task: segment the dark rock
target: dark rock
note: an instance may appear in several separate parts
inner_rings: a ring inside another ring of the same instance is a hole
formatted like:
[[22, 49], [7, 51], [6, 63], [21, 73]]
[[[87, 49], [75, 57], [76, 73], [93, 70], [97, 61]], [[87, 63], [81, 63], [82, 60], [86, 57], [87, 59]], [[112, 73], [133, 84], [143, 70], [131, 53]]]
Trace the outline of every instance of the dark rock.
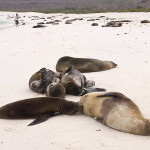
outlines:
[[104, 27], [121, 27], [122, 25], [122, 23], [114, 21], [111, 21], [109, 22], [105, 25], [101, 26]]
[[66, 19], [70, 17], [65, 17], [61, 19]]
[[47, 27], [47, 26], [40, 24], [37, 25], [32, 27], [35, 28], [42, 28]]
[[92, 23], [92, 26], [98, 26], [98, 23]]
[[39, 19], [45, 19], [43, 20], [47, 19], [43, 17]]
[[95, 21], [95, 19], [89, 19], [86, 21]]
[[117, 22], [126, 22], [124, 23], [129, 22], [133, 22], [130, 20], [122, 20], [118, 21], [114, 21]]
[[72, 24], [72, 20], [66, 20], [65, 24]]
[[142, 20], [141, 23], [150, 23], [150, 21], [148, 20]]
[[101, 16], [98, 18], [104, 18], [106, 16]]
[[51, 22], [46, 22], [46, 24], [52, 24], [56, 22], [53, 21], [49, 21]]
[[59, 23], [58, 22], [54, 22], [54, 23], [51, 24], [53, 25], [59, 25]]
[[59, 22], [63, 22], [60, 20], [55, 20], [53, 21], [58, 23]]
[[41, 24], [46, 24], [44, 22], [41, 22], [37, 23], [38, 25]]

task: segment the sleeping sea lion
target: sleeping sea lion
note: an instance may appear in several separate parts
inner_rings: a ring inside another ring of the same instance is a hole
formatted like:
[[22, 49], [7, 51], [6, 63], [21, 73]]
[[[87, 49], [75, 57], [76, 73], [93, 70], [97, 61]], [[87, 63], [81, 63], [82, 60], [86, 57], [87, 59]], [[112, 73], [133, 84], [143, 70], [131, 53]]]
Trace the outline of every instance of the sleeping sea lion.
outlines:
[[57, 72], [62, 72], [66, 70], [71, 66], [74, 67], [72, 68], [81, 72], [81, 73], [94, 72], [102, 71], [111, 69], [116, 67], [118, 65], [111, 61], [103, 61], [95, 59], [83, 58], [77, 58], [66, 56], [61, 58], [60, 58], [57, 63], [56, 68]]
[[115, 92], [111, 92], [101, 93], [95, 92], [97, 93], [92, 93], [84, 95], [80, 100], [79, 104], [82, 105], [83, 105], [83, 113], [89, 116], [96, 117], [98, 121], [108, 126], [117, 130], [133, 134], [142, 135], [150, 135], [150, 122], [149, 120], [144, 118], [141, 112], [136, 104], [130, 99], [124, 95], [120, 93]]
[[66, 90], [64, 86], [60, 83], [52, 83], [48, 85], [47, 88], [47, 96], [59, 97], [63, 97], [64, 99], [66, 92]]
[[29, 81], [29, 88], [33, 91], [39, 93], [46, 93], [46, 89], [48, 85], [54, 82], [56, 83], [60, 82], [60, 74], [52, 71], [53, 70], [45, 69], [47, 68], [43, 68], [39, 70], [39, 71], [32, 75]]
[[35, 98], [27, 99], [11, 103], [4, 106], [0, 107], [0, 118], [3, 119], [21, 119], [36, 118], [33, 122], [29, 124], [29, 126], [37, 124], [45, 121], [50, 117], [63, 114], [70, 115], [74, 114], [79, 111], [80, 107], [79, 107], [78, 103], [70, 101], [65, 100], [65, 99], [53, 97], [37, 97], [39, 98]]
[[82, 73], [78, 71], [73, 69], [71, 66], [70, 68], [65, 71], [62, 75], [61, 77], [61, 81], [60, 81], [63, 86], [65, 87], [66, 91], [67, 94], [78, 95], [83, 95], [90, 92], [102, 91], [106, 91], [105, 89], [101, 88], [95, 88], [93, 89], [88, 87], [91, 87], [95, 85], [95, 82], [93, 81], [87, 80], [85, 76], [81, 74]]

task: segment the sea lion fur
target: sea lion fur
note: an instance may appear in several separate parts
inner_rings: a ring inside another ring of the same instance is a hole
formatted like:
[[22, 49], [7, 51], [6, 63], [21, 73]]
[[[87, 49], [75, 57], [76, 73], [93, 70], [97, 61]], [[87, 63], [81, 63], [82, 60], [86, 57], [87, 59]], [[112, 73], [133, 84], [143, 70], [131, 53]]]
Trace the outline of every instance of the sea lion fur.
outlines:
[[34, 125], [42, 122], [47, 120], [49, 117], [61, 114], [71, 115], [75, 113], [79, 110], [79, 106], [78, 103], [70, 101], [65, 100], [65, 99], [53, 97], [39, 97], [37, 98], [32, 98], [18, 101], [8, 104], [4, 106], [0, 107], [0, 118], [3, 119], [20, 119], [37, 118], [29, 125]]
[[87, 93], [99, 91], [106, 91], [105, 89], [101, 88], [88, 88], [94, 86], [95, 84], [95, 82], [93, 81], [87, 80], [85, 76], [80, 72], [76, 70], [75, 70], [71, 67], [69, 67], [63, 74], [62, 72], [61, 80], [61, 84], [65, 87], [66, 91], [67, 94], [78, 95], [83, 95]]
[[47, 96], [60, 97], [65, 97], [66, 91], [65, 87], [60, 83], [52, 83], [48, 85], [47, 88]]
[[124, 95], [120, 93], [115, 92], [111, 92], [101, 93], [95, 92], [97, 93], [90, 93], [83, 96], [80, 100], [79, 104], [82, 105], [83, 105], [83, 113], [89, 116], [96, 117], [98, 121], [108, 126], [117, 130], [133, 134], [142, 135], [150, 135], [150, 121], [147, 119], [145, 119], [138, 107], [133, 101]]
[[46, 93], [47, 86], [52, 83], [59, 83], [60, 81], [60, 74], [56, 72], [54, 72], [51, 70], [44, 68], [40, 69], [39, 71], [32, 75], [29, 81], [29, 88], [33, 91], [37, 93]]
[[63, 72], [69, 68], [70, 66], [74, 67], [72, 68], [81, 72], [81, 73], [94, 72], [102, 71], [111, 69], [116, 67], [118, 65], [111, 61], [103, 61], [95, 59], [85, 58], [76, 58], [67, 56], [63, 56], [65, 57], [60, 58], [57, 63], [56, 66], [57, 73], [58, 72]]

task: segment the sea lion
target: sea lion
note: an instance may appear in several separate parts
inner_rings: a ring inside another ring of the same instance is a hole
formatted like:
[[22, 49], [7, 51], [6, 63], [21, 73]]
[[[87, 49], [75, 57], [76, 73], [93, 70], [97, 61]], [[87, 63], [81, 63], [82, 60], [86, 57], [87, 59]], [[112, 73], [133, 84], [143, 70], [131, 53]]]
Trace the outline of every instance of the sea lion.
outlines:
[[111, 69], [116, 67], [118, 65], [111, 61], [103, 61], [95, 59], [83, 58], [77, 58], [66, 56], [61, 58], [57, 61], [56, 68], [57, 72], [62, 72], [66, 70], [71, 66], [74, 67], [72, 68], [81, 72], [81, 73], [94, 72], [102, 71]]
[[60, 97], [65, 97], [66, 91], [65, 87], [60, 83], [52, 83], [48, 85], [47, 88], [47, 96]]
[[63, 86], [65, 87], [66, 91], [67, 94], [78, 95], [83, 95], [90, 92], [102, 91], [106, 91], [106, 90], [102, 88], [89, 89], [87, 88], [91, 87], [95, 85], [95, 82], [93, 81], [87, 80], [85, 76], [78, 71], [73, 69], [71, 66], [70, 68], [65, 71], [62, 75], [61, 77], [61, 81], [60, 81]]
[[79, 107], [78, 103], [70, 101], [65, 100], [65, 99], [53, 97], [39, 97], [37, 98], [32, 98], [19, 101], [8, 104], [4, 106], [0, 107], [0, 118], [3, 119], [21, 119], [36, 118], [33, 122], [29, 124], [29, 126], [37, 124], [47, 120], [48, 118], [53, 116], [62, 114], [71, 115], [79, 111], [80, 107]]
[[83, 113], [89, 116], [96, 117], [98, 121], [108, 126], [117, 130], [133, 134], [142, 135], [150, 135], [150, 122], [149, 120], [144, 118], [141, 112], [136, 104], [130, 99], [124, 95], [120, 93], [115, 92], [111, 92], [101, 93], [95, 92], [97, 93], [92, 93], [84, 95], [80, 100], [79, 104], [82, 105], [83, 105]]
[[39, 93], [46, 93], [46, 89], [49, 84], [54, 83], [52, 82], [59, 83], [60, 81], [60, 74], [52, 71], [53, 70], [45, 69], [47, 68], [43, 68], [39, 70], [39, 71], [32, 75], [29, 81], [29, 88], [33, 91]]

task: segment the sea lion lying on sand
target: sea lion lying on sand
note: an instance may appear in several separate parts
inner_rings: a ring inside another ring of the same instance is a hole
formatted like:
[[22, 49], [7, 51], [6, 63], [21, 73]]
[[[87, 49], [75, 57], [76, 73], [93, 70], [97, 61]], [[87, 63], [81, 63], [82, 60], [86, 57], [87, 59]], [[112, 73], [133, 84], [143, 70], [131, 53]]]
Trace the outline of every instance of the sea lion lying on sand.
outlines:
[[78, 95], [83, 95], [87, 93], [99, 91], [106, 91], [105, 89], [101, 88], [97, 88], [91, 89], [93, 88], [88, 89], [96, 84], [95, 83], [94, 81], [87, 80], [85, 76], [81, 74], [82, 73], [78, 71], [73, 69], [71, 66], [69, 69], [68, 69], [62, 74], [61, 79], [61, 84], [65, 87], [66, 91], [67, 94]]
[[29, 126], [37, 124], [45, 121], [50, 117], [63, 114], [70, 115], [74, 114], [80, 110], [78, 103], [70, 101], [64, 100], [66, 99], [51, 97], [39, 97], [37, 98], [32, 98], [19, 101], [8, 104], [4, 106], [0, 107], [0, 118], [3, 119], [21, 119], [36, 118], [33, 122], [29, 124]]
[[117, 130], [133, 134], [142, 135], [150, 135], [150, 122], [149, 120], [144, 118], [141, 112], [136, 104], [130, 99], [124, 95], [120, 93], [115, 92], [111, 92], [101, 93], [95, 92], [97, 93], [90, 93], [83, 96], [80, 100], [79, 104], [82, 105], [83, 105], [83, 113], [89, 116], [96, 117], [98, 121], [108, 126]]
[[63, 97], [64, 99], [66, 92], [66, 90], [64, 86], [60, 83], [52, 83], [48, 85], [47, 88], [47, 96], [59, 97]]
[[77, 58], [66, 56], [61, 58], [60, 58], [57, 63], [56, 68], [57, 72], [63, 72], [68, 69], [68, 68], [72, 66], [73, 68], [74, 69], [80, 71], [81, 73], [94, 72], [102, 71], [111, 69], [116, 67], [118, 65], [111, 61], [103, 61], [95, 59], [83, 58]]
[[52, 71], [53, 70], [45, 69], [47, 68], [43, 68], [39, 70], [39, 71], [32, 75], [32, 76], [29, 81], [29, 88], [33, 91], [39, 93], [46, 93], [46, 89], [48, 85], [54, 82], [55, 83], [59, 83], [60, 81], [60, 74]]

